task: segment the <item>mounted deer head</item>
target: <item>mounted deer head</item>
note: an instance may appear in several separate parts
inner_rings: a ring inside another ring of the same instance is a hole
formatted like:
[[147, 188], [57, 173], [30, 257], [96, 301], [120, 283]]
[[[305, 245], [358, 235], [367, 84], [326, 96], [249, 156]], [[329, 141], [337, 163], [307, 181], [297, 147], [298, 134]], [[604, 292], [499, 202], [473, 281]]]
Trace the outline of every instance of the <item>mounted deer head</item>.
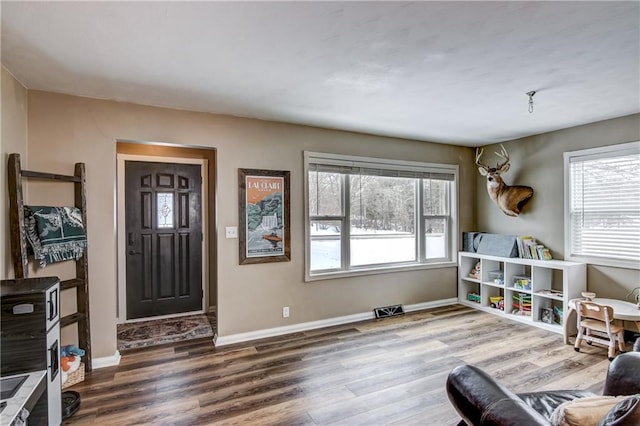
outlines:
[[518, 216], [522, 207], [532, 197], [534, 192], [531, 187], [518, 185], [510, 186], [503, 181], [501, 175], [509, 170], [509, 157], [505, 148], [501, 144], [501, 152], [496, 154], [505, 161], [502, 163], [497, 163], [496, 167], [492, 168], [480, 162], [483, 153], [483, 149], [476, 149], [476, 159], [475, 163], [478, 167], [480, 174], [487, 177], [487, 191], [490, 197], [506, 215], [513, 216]]

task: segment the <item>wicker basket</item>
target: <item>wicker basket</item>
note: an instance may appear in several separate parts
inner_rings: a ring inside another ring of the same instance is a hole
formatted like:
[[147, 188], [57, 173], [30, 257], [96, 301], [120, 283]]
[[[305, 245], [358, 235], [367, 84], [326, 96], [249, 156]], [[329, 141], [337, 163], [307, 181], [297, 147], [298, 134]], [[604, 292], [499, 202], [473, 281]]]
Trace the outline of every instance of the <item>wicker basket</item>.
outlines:
[[62, 385], [62, 389], [64, 389], [81, 382], [84, 381], [85, 375], [85, 364], [81, 362], [78, 369], [71, 373], [67, 375], [67, 379]]

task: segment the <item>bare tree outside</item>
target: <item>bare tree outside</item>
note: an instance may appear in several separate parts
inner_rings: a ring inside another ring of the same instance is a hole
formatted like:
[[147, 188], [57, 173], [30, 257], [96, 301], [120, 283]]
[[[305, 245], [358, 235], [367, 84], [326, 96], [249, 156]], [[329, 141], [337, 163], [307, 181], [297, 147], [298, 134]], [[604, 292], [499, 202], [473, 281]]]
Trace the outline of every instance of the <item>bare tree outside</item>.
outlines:
[[415, 229], [415, 199], [416, 183], [415, 179], [385, 177], [361, 175], [351, 175], [350, 179], [351, 183], [351, 215], [350, 219], [352, 234], [370, 231], [390, 231], [400, 233], [413, 233]]
[[[450, 198], [450, 181], [444, 180], [380, 176], [369, 174], [348, 174], [314, 171], [308, 174], [309, 206], [311, 241], [311, 271], [342, 269], [343, 265], [344, 249], [348, 250], [348, 265], [357, 267], [371, 265], [416, 262], [418, 255], [418, 240], [416, 219], [422, 221], [421, 230], [425, 243], [424, 259], [445, 258], [447, 248], [447, 233]], [[418, 202], [422, 203], [422, 218], [418, 218]], [[349, 235], [345, 242], [343, 233]], [[348, 242], [347, 248], [341, 245]], [[423, 191], [418, 194], [419, 187]]]

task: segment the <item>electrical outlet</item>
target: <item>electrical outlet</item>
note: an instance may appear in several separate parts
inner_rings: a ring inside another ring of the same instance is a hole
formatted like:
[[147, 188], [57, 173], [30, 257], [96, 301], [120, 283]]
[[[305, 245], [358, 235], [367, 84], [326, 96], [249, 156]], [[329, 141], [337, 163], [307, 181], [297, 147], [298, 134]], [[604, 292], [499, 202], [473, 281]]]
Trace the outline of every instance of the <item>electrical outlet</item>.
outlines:
[[288, 306], [284, 307], [283, 306], [282, 313], [283, 318], [288, 318], [290, 314], [290, 311]]

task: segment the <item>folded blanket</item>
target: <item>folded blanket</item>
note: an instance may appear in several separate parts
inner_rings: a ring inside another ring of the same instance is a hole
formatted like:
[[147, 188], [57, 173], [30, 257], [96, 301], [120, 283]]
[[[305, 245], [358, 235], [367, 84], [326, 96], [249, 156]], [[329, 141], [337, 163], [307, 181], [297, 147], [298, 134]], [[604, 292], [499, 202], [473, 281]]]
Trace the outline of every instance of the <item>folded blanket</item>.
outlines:
[[25, 225], [27, 238], [33, 249], [34, 257], [39, 260], [41, 268], [50, 263], [81, 258], [87, 243], [86, 235], [80, 209], [72, 207], [25, 206]]

